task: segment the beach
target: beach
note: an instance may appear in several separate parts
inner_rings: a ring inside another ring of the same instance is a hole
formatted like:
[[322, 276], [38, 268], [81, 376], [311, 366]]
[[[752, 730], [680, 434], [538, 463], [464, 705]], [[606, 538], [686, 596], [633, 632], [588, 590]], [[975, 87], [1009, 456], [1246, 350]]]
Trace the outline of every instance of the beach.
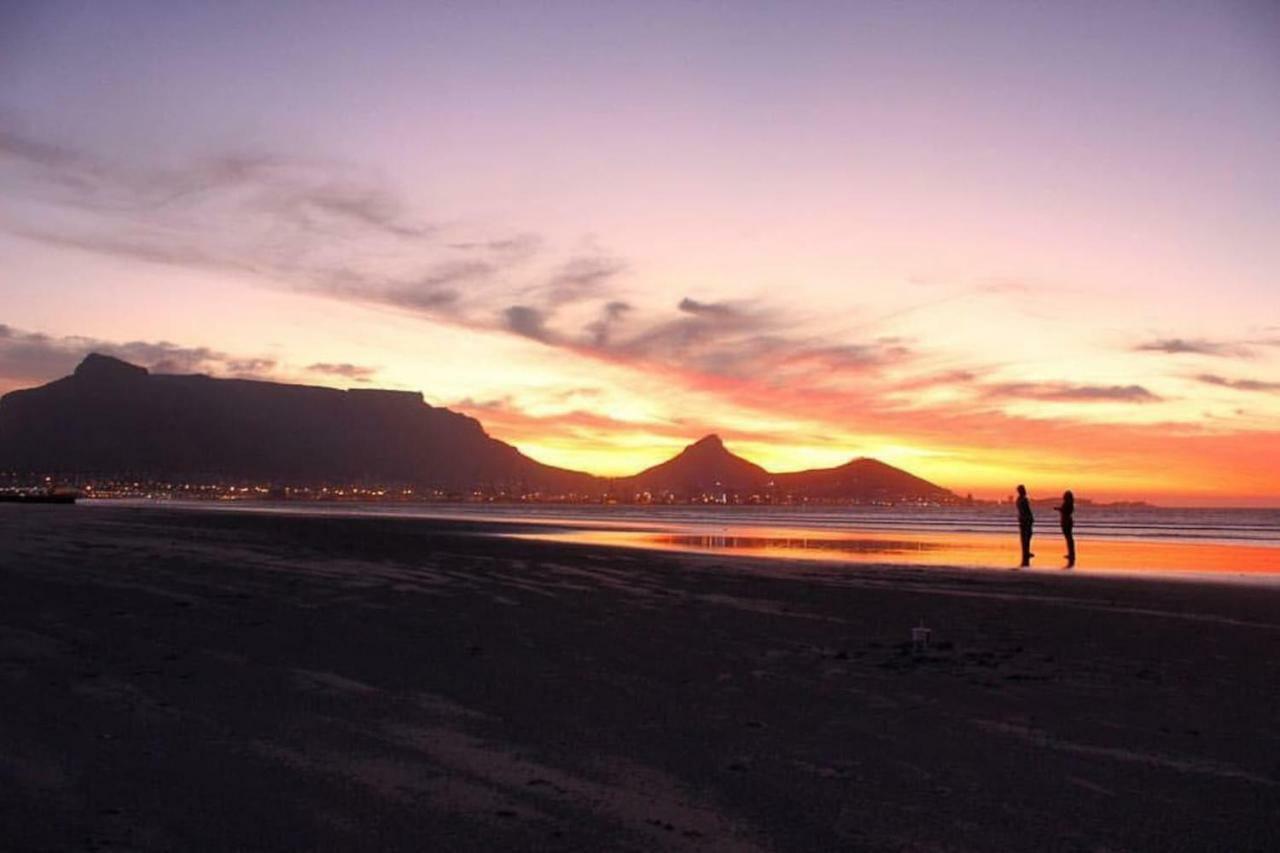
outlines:
[[[240, 512], [102, 505], [0, 507], [0, 839], [12, 850], [1133, 850], [1270, 850], [1280, 846], [1280, 591], [1274, 583], [988, 571], [688, 553], [510, 536], [544, 531], [513, 522]], [[912, 650], [911, 628], [931, 628], [929, 648]]]

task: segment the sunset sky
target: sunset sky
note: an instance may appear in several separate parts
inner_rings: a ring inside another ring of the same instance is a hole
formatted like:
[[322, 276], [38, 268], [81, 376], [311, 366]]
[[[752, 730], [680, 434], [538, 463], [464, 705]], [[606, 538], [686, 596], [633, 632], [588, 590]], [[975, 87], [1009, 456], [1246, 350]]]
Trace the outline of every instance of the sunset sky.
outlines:
[[64, 376], [88, 350], [110, 352], [159, 371], [248, 376], [329, 385], [421, 389], [429, 402], [463, 410], [538, 460], [604, 474], [634, 473], [708, 432], [772, 471], [819, 467], [871, 455], [963, 493], [1002, 498], [1020, 481], [1044, 496], [1067, 487], [1094, 499], [1141, 498], [1170, 503], [1280, 504], [1280, 5], [1273, 2], [457, 3], [40, 2], [0, 4], [0, 392]]

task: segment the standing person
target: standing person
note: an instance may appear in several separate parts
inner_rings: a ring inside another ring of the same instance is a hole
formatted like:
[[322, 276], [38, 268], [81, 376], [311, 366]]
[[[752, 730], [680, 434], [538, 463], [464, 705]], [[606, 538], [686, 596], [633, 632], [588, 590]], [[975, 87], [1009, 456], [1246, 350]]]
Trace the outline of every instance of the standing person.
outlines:
[[1074, 567], [1076, 559], [1075, 543], [1073, 533], [1074, 496], [1071, 490], [1064, 491], [1061, 505], [1055, 508], [1060, 515], [1061, 527], [1067, 546], [1067, 568]]
[[1031, 558], [1035, 556], [1030, 549], [1034, 519], [1025, 486], [1020, 484], [1017, 488], [1018, 497], [1016, 503], [1022, 552], [1022, 558], [1020, 567], [1029, 567]]

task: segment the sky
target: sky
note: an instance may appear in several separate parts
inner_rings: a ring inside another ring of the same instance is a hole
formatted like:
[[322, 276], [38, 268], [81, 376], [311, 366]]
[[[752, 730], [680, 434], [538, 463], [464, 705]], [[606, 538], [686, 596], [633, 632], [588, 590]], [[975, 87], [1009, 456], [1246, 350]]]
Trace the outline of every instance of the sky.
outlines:
[[1269, 2], [497, 3], [9, 2], [0, 18], [0, 393], [64, 376], [88, 350], [107, 351], [161, 372], [197, 372], [346, 387], [399, 387], [479, 418], [489, 432], [542, 461], [607, 475], [634, 473], [712, 431], [740, 454], [775, 471], [823, 467], [871, 455], [965, 494], [1000, 499], [1023, 481], [1036, 493], [1182, 504], [1280, 505], [1280, 4]]

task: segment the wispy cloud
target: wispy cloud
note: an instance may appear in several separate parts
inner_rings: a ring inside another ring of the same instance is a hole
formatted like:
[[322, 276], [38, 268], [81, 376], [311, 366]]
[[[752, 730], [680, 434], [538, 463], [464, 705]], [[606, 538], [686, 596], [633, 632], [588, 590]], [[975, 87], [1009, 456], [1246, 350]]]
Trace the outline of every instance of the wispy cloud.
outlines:
[[978, 380], [978, 374], [974, 371], [966, 369], [951, 370], [921, 375], [899, 380], [892, 384], [891, 390], [898, 391], [917, 391], [939, 387], [969, 386]]
[[588, 339], [582, 348], [604, 359], [659, 365], [717, 376], [767, 378], [775, 381], [806, 375], [828, 374], [832, 371], [867, 371], [910, 358], [911, 351], [896, 340], [879, 340], [862, 343], [833, 343], [825, 339], [794, 333], [794, 324], [783, 314], [768, 307], [745, 302], [710, 302], [684, 296], [676, 305], [676, 314], [647, 322], [632, 322], [629, 306], [616, 302], [602, 318], [587, 326]]
[[1041, 383], [1015, 382], [985, 386], [983, 393], [986, 397], [1007, 399], [1012, 398], [1044, 401], [1093, 403], [1098, 402], [1149, 403], [1159, 402], [1162, 398], [1140, 385], [1079, 385], [1056, 382]]
[[[341, 300], [380, 303], [418, 313], [465, 315], [469, 299], [482, 305], [497, 276], [510, 273], [538, 253], [540, 238], [525, 234], [461, 240], [460, 227], [445, 228], [416, 214], [394, 193], [358, 170], [332, 163], [251, 154], [222, 156], [166, 170], [141, 170], [95, 159], [88, 154], [23, 137], [10, 131], [0, 134], [0, 170], [15, 201], [38, 201], [39, 206], [15, 205], [3, 225], [13, 233], [57, 246], [144, 262], [233, 271], [282, 286], [320, 293]], [[559, 270], [565, 288], [590, 277], [590, 270]]]
[[1140, 352], [1151, 352], [1169, 354], [1189, 354], [1222, 357], [1251, 357], [1253, 353], [1248, 346], [1240, 342], [1216, 341], [1199, 338], [1184, 338], [1174, 337], [1157, 339], [1137, 344], [1133, 350]]
[[74, 151], [39, 140], [33, 139], [0, 127], [0, 155], [5, 157], [50, 169], [80, 168], [83, 159]]
[[377, 372], [376, 368], [348, 363], [336, 363], [320, 362], [308, 365], [306, 369], [308, 372], [326, 375], [343, 377], [359, 383], [368, 383]]
[[523, 305], [516, 305], [507, 307], [503, 312], [503, 321], [506, 329], [518, 335], [540, 341], [551, 342], [552, 334], [546, 326], [546, 316], [544, 312], [534, 307]]
[[742, 315], [740, 309], [731, 304], [723, 302], [702, 302], [686, 296], [678, 303], [677, 308], [680, 312], [696, 316], [721, 318], [725, 319]]
[[270, 375], [279, 367], [273, 358], [239, 356], [206, 347], [188, 347], [165, 341], [143, 341], [115, 342], [80, 336], [52, 336], [41, 333], [24, 331], [0, 324], [0, 376], [9, 388], [38, 384], [68, 375], [87, 354], [95, 352], [113, 356], [147, 368], [156, 373], [207, 373], [224, 377], [257, 378]]
[[609, 256], [598, 255], [573, 257], [552, 274], [545, 287], [545, 299], [549, 305], [554, 306], [591, 299], [597, 299], [603, 294], [607, 296], [611, 293], [609, 286], [626, 268], [626, 264], [619, 259]]
[[1266, 381], [1247, 379], [1232, 379], [1213, 374], [1201, 374], [1195, 377], [1201, 383], [1243, 391], [1251, 392], [1280, 393], [1280, 382], [1274, 381]]
[[[576, 406], [554, 407], [549, 411], [532, 412], [508, 396], [479, 400], [466, 398], [449, 403], [449, 407], [475, 417], [513, 440], [546, 440], [549, 435], [558, 439], [577, 438], [592, 442], [592, 446], [613, 447], [625, 451], [625, 442], [616, 445], [618, 437], [642, 435], [651, 440], [656, 439], [683, 443], [712, 432], [719, 432], [727, 436], [745, 436], [758, 441], [767, 441], [767, 435], [741, 430], [727, 429], [724, 423], [692, 416], [684, 419], [629, 419], [596, 410]], [[582, 388], [564, 392], [571, 398], [581, 395]]]
[[207, 251], [204, 247], [178, 240], [165, 244], [144, 235], [130, 234], [113, 235], [77, 233], [61, 233], [47, 228], [18, 226], [8, 230], [25, 238], [60, 247], [151, 263], [224, 270], [233, 270], [252, 274], [258, 272], [258, 266], [249, 259], [237, 260], [231, 256]]
[[530, 233], [521, 233], [510, 237], [477, 241], [460, 241], [447, 243], [448, 248], [465, 252], [482, 251], [509, 260], [526, 258], [537, 252], [542, 245], [542, 240], [538, 235]]
[[181, 168], [141, 170], [101, 161], [84, 152], [21, 136], [13, 131], [0, 129], [0, 162], [22, 184], [25, 192], [42, 200], [85, 212], [135, 217], [135, 226], [158, 225], [163, 221], [194, 224], [194, 217], [239, 214], [241, 224], [251, 227], [268, 223], [300, 233], [339, 235], [352, 229], [377, 232], [396, 238], [422, 238], [436, 233], [437, 228], [410, 215], [396, 195], [371, 183], [354, 170], [332, 164], [258, 154], [235, 154], [210, 158]]
[[613, 300], [604, 304], [600, 309], [599, 317], [588, 324], [585, 328], [588, 339], [589, 345], [597, 349], [606, 349], [611, 342], [613, 330], [634, 308], [630, 303], [619, 300]]

